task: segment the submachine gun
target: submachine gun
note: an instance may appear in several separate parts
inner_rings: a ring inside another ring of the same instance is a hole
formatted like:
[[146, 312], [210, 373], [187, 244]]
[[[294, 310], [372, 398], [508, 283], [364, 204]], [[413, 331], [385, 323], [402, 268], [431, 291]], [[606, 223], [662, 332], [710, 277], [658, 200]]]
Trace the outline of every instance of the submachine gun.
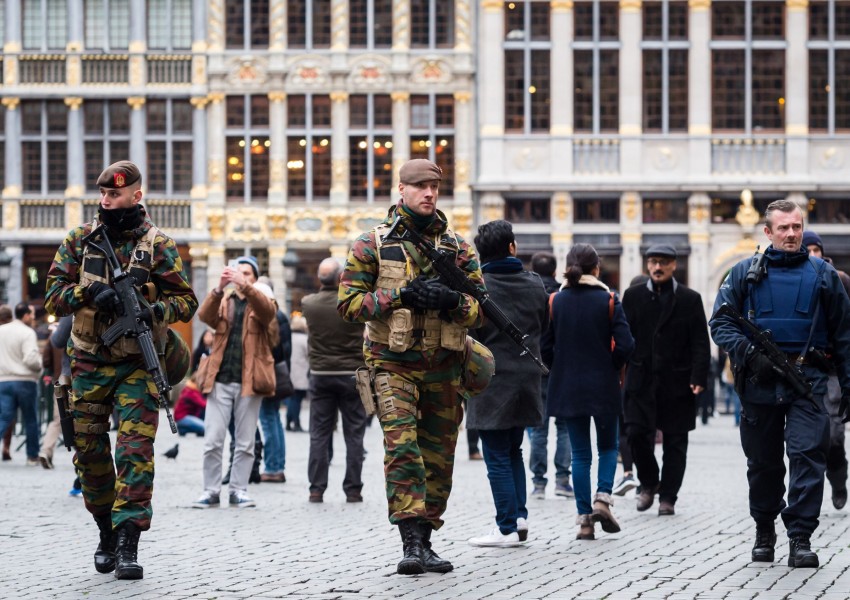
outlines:
[[[450, 254], [442, 252], [433, 245], [417, 231], [403, 223], [402, 218], [398, 216], [383, 240], [402, 241], [409, 242], [424, 256], [429, 260], [435, 272], [439, 274], [442, 282], [455, 291], [472, 296], [477, 300], [481, 309], [486, 317], [503, 333], [522, 349], [521, 356], [528, 356], [538, 367], [545, 376], [550, 371], [538, 356], [533, 354], [525, 341], [528, 335], [521, 332], [518, 328], [504, 313], [486, 291], [482, 291], [469, 280], [464, 272], [455, 263], [454, 259]], [[400, 233], [398, 231], [401, 225], [405, 225]]]
[[726, 316], [732, 318], [748, 335], [752, 342], [769, 360], [772, 364], [772, 368], [775, 373], [790, 385], [794, 392], [808, 399], [813, 401], [813, 394], [810, 386], [797, 365], [790, 362], [785, 352], [780, 349], [773, 340], [770, 330], [763, 330], [740, 314], [736, 309], [727, 303], [723, 303], [718, 309], [714, 316]]
[[[144, 361], [145, 369], [151, 376], [158, 391], [160, 406], [165, 409], [172, 433], [177, 433], [177, 427], [169, 407], [169, 393], [172, 388], [166, 378], [153, 342], [151, 328], [143, 318], [144, 311], [141, 303], [145, 302], [147, 311], [151, 310], [147, 302], [143, 299], [134, 284], [134, 280], [130, 273], [124, 271], [115, 253], [105, 227], [101, 225], [84, 238], [84, 241], [105, 255], [112, 270], [112, 286], [117, 294], [120, 303], [117, 307], [117, 321], [105, 331], [101, 338], [102, 342], [109, 348], [121, 337], [133, 338], [137, 340]], [[99, 236], [100, 244], [94, 240]]]

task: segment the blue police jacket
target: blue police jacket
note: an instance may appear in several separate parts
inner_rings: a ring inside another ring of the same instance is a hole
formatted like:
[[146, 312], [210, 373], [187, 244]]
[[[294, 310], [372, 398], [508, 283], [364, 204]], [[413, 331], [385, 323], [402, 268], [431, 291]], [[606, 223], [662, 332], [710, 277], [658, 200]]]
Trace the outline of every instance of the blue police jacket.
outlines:
[[[742, 260], [730, 270], [716, 297], [714, 312], [726, 302], [761, 328], [770, 330], [777, 345], [790, 355], [804, 351], [817, 312], [811, 346], [827, 351], [832, 355], [844, 395], [850, 395], [850, 302], [836, 271], [831, 265], [817, 258], [810, 258], [806, 251], [786, 252], [770, 247], [765, 251], [766, 275], [759, 284], [748, 284], [745, 279], [752, 259]], [[713, 341], [728, 353], [736, 370], [743, 369], [750, 339], [730, 317], [714, 316], [709, 323]], [[766, 381], [745, 379], [742, 400], [762, 404], [786, 404], [796, 400], [795, 395], [781, 377]], [[823, 396], [826, 392], [827, 374], [805, 363], [802, 368], [815, 396]]]

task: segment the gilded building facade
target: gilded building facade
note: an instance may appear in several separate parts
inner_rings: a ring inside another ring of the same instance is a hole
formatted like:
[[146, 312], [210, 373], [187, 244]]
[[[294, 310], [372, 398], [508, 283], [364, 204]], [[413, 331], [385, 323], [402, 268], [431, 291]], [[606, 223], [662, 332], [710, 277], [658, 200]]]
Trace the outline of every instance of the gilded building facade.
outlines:
[[146, 205], [157, 223], [178, 241], [199, 294], [213, 286], [226, 261], [245, 252], [255, 255], [273, 280], [280, 299], [298, 304], [301, 293], [313, 291], [315, 266], [327, 255], [343, 258], [352, 238], [381, 218], [395, 197], [397, 167], [411, 157], [430, 157], [445, 169], [441, 203], [459, 232], [471, 237], [478, 223], [501, 217], [514, 222], [522, 255], [551, 248], [562, 262], [571, 243], [586, 240], [601, 250], [606, 279], [620, 289], [642, 269], [641, 250], [652, 242], [669, 242], [681, 250], [680, 275], [709, 301], [727, 268], [765, 242], [757, 220], [769, 200], [788, 197], [798, 202], [840, 266], [849, 267], [850, 2], [835, 0], [546, 1], [446, 0], [6, 0], [1, 5], [0, 133], [2, 202], [0, 240], [13, 268], [5, 289], [9, 300], [41, 301], [47, 266], [67, 229], [93, 216], [97, 203], [96, 177], [105, 164], [129, 156], [144, 172]]

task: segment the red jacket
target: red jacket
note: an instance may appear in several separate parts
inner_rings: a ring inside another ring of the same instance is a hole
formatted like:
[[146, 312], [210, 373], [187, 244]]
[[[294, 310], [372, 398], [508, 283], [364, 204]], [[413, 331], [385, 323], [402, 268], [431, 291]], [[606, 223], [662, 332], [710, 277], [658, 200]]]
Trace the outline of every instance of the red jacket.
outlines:
[[200, 391], [190, 383], [189, 382], [182, 390], [174, 408], [174, 417], [175, 421], [179, 421], [183, 418], [189, 415], [202, 418], [207, 403], [206, 399]]

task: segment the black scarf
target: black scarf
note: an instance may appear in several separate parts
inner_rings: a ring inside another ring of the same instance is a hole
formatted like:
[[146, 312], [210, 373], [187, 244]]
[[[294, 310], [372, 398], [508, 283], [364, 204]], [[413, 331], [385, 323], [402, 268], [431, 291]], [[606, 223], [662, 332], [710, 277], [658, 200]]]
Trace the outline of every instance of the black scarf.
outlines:
[[137, 228], [144, 222], [144, 217], [141, 206], [138, 203], [128, 208], [105, 209], [102, 207], [98, 207], [98, 220], [105, 225], [112, 232], [119, 233]]

